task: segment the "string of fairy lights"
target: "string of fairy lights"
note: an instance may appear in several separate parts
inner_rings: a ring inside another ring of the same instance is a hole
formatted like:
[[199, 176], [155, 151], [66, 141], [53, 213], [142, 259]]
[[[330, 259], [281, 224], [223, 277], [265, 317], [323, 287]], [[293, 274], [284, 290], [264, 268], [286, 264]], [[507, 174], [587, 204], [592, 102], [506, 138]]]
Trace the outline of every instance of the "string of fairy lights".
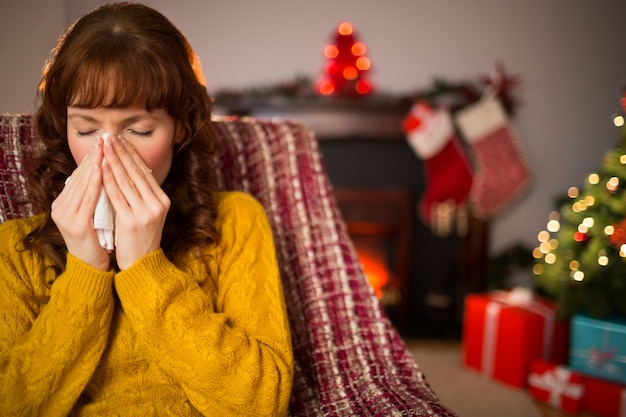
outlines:
[[[588, 276], [586, 269], [595, 269], [589, 267], [591, 262], [595, 262], [597, 266], [606, 267], [613, 261], [607, 249], [615, 248], [618, 255], [622, 259], [626, 258], [626, 221], [611, 222], [612, 216], [607, 216], [606, 211], [599, 215], [599, 210], [594, 211], [597, 201], [593, 194], [598, 193], [603, 189], [608, 198], [620, 190], [620, 185], [624, 185], [617, 175], [605, 176], [603, 181], [601, 174], [593, 172], [586, 177], [587, 191], [583, 196], [577, 186], [569, 187], [567, 194], [569, 205], [565, 204], [560, 211], [552, 211], [549, 215], [545, 230], [541, 230], [537, 235], [538, 245], [532, 252], [536, 262], [533, 268], [533, 274], [538, 277], [542, 276], [548, 268], [560, 261], [567, 263], [570, 280], [574, 282], [583, 282]], [[592, 231], [594, 237], [601, 237], [605, 242], [597, 245], [590, 249], [595, 250], [591, 260], [591, 255], [584, 250], [564, 250], [562, 245], [585, 245], [591, 238]], [[615, 156], [626, 173], [626, 153], [619, 154], [625, 150], [618, 148]], [[625, 122], [623, 114], [614, 114], [612, 123], [618, 128], [624, 127]], [[576, 228], [568, 233], [562, 233], [564, 219], [561, 217], [567, 217], [564, 221], [569, 222], [575, 219], [575, 224], [567, 226]], [[619, 101], [626, 113], [626, 95]], [[607, 154], [607, 159], [613, 156]], [[626, 212], [621, 214], [626, 217]]]

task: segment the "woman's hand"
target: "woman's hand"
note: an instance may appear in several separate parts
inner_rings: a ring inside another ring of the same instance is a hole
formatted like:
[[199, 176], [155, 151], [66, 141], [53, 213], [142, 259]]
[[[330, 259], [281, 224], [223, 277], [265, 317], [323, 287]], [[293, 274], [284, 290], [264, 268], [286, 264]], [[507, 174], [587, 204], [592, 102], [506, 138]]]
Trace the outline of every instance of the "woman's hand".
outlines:
[[160, 248], [162, 233], [167, 213], [170, 207], [170, 200], [152, 174], [150, 170], [133, 147], [125, 140], [112, 136], [104, 146], [103, 179], [105, 190], [116, 212], [116, 236], [115, 251], [117, 263], [120, 269], [124, 270], [131, 266], [136, 260]]
[[93, 225], [93, 217], [102, 185], [102, 172], [100, 167], [103, 157], [102, 140], [98, 138], [93, 149], [85, 158], [76, 169], [60, 194], [53, 202], [51, 206], [51, 217], [63, 237], [69, 253], [96, 268], [105, 271], [109, 269], [110, 261], [108, 253], [101, 247]]

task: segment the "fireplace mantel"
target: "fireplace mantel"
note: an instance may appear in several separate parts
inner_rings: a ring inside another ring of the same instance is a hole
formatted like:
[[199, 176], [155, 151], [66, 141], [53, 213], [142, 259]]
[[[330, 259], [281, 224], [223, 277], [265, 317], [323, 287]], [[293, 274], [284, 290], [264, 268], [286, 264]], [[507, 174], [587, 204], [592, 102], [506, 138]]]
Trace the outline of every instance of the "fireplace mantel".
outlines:
[[408, 107], [400, 103], [387, 104], [352, 101], [346, 101], [338, 102], [314, 100], [310, 101], [294, 100], [279, 100], [275, 101], [244, 101], [231, 103], [217, 104], [215, 113], [221, 115], [234, 115], [264, 118], [276, 118], [300, 121], [315, 131], [316, 137], [320, 140], [366, 139], [405, 140], [405, 135], [402, 129], [402, 122], [408, 111]]

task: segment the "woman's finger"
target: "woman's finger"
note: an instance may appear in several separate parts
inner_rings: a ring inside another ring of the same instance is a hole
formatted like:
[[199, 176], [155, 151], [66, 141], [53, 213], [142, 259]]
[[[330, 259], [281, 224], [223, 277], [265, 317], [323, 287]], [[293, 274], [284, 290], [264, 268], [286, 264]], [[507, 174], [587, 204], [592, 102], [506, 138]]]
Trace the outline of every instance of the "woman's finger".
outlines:
[[134, 173], [136, 176], [137, 180], [143, 178], [149, 186], [149, 190], [147, 190], [150, 195], [153, 195], [163, 203], [167, 202], [169, 205], [169, 199], [154, 176], [151, 169], [148, 167], [135, 148], [131, 143], [123, 139], [119, 140], [122, 144], [124, 149], [135, 163], [134, 168]]
[[[86, 155], [78, 166], [67, 180], [64, 188], [57, 198], [53, 203], [53, 206], [56, 206], [62, 202], [66, 201], [75, 203], [71, 212], [76, 213], [84, 203], [83, 200], [85, 196], [89, 201], [96, 193], [93, 183], [99, 181], [93, 177], [97, 167], [101, 164], [102, 156], [102, 150], [101, 141], [96, 141], [94, 147], [90, 153]], [[91, 206], [87, 204], [87, 210]]]
[[[105, 188], [107, 184], [107, 173], [109, 169], [112, 174], [120, 194], [126, 201], [129, 206], [136, 207], [140, 207], [145, 203], [152, 205], [156, 204], [160, 201], [159, 194], [164, 194], [149, 169], [135, 150], [130, 145], [115, 137], [111, 137], [105, 148], [106, 167], [105, 172]], [[109, 195], [112, 201], [115, 196]]]

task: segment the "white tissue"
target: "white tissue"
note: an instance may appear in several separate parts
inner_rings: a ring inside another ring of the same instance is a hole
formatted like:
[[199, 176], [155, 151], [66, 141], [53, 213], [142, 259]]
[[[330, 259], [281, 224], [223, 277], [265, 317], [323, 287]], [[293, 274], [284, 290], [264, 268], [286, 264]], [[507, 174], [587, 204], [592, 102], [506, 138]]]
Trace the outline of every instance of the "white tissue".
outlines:
[[[94, 228], [98, 237], [101, 246], [108, 251], [112, 251], [114, 248], [114, 222], [115, 214], [111, 203], [102, 186], [100, 194], [94, 214]], [[102, 138], [105, 144], [106, 144], [112, 133], [103, 133]]]
[[[105, 191], [103, 185], [100, 190], [99, 198], [95, 209], [93, 222], [95, 230], [99, 240], [100, 246], [110, 252], [114, 249], [114, 235], [115, 223], [114, 225], [115, 214], [114, 209]], [[102, 137], [105, 143], [106, 143], [111, 135], [110, 133], [104, 133]], [[68, 177], [65, 182], [67, 184], [71, 177]]]
[[101, 246], [108, 251], [112, 251], [114, 248], [114, 216], [115, 218], [114, 210], [110, 201], [103, 188], [101, 188], [100, 194], [94, 214], [94, 228], [98, 237]]

